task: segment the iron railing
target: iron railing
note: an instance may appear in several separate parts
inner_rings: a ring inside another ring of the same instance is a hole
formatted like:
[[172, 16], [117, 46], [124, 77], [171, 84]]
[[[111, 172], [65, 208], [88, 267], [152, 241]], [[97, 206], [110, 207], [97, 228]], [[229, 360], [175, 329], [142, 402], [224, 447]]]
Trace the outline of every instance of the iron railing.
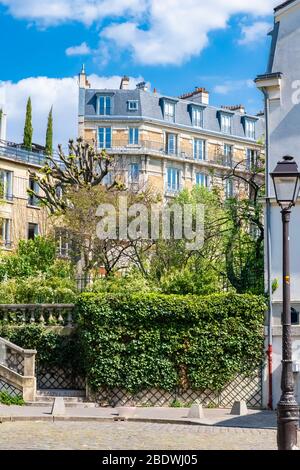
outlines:
[[[140, 140], [138, 144], [130, 144], [124, 139], [113, 139], [110, 147], [105, 149], [108, 154], [127, 155], [141, 155], [148, 154], [167, 157], [171, 159], [173, 158], [197, 163], [205, 165], [216, 165], [227, 168], [233, 168], [237, 167], [237, 171], [248, 171], [253, 170], [253, 164], [251, 169], [250, 164], [247, 158], [246, 151], [244, 156], [242, 159], [237, 157], [234, 153], [231, 155], [224, 155], [222, 152], [207, 156], [207, 152], [203, 152], [203, 159], [196, 157], [192, 148], [189, 150], [185, 150], [182, 145], [178, 145], [173, 149], [168, 148], [167, 144], [161, 141]], [[96, 141], [92, 140], [88, 140], [87, 142], [99, 151], [101, 151]], [[258, 166], [263, 167], [263, 163], [258, 161]]]

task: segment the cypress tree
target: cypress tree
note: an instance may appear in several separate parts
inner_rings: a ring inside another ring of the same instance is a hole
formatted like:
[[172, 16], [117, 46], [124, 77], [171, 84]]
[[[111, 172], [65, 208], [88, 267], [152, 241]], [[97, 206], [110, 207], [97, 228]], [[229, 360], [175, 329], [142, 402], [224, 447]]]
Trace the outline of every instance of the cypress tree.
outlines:
[[48, 117], [47, 129], [46, 134], [46, 151], [45, 149], [46, 154], [52, 156], [53, 148], [53, 117], [52, 112], [53, 110], [51, 106], [51, 108]]
[[32, 119], [32, 110], [31, 99], [29, 96], [27, 103], [26, 112], [26, 116], [24, 129], [23, 146], [26, 150], [31, 151], [32, 149], [32, 138], [33, 134]]

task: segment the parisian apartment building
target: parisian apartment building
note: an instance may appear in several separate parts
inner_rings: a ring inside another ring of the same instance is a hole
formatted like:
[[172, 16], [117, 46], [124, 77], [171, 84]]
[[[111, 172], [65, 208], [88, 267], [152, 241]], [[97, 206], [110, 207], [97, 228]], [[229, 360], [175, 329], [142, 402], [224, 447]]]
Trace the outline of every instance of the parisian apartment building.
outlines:
[[31, 189], [38, 192], [38, 188], [36, 183], [30, 176], [29, 171], [37, 171], [45, 164], [45, 157], [41, 150], [37, 148], [33, 151], [24, 150], [21, 145], [6, 141], [6, 116], [3, 108], [0, 105], [0, 183], [0, 248], [9, 251], [17, 247], [19, 240], [24, 239], [33, 239], [36, 235], [45, 235], [47, 227], [47, 213], [45, 209], [40, 207], [36, 198], [28, 195], [27, 190]]
[[84, 68], [79, 76], [79, 136], [99, 149], [104, 149], [118, 158], [127, 184], [149, 185], [166, 197], [172, 197], [184, 188], [191, 189], [195, 184], [208, 187], [215, 185], [220, 186], [225, 197], [240, 195], [247, 198], [247, 183], [243, 183], [241, 178], [231, 178], [232, 168], [241, 175], [249, 173], [257, 160], [264, 152], [264, 121], [262, 115], [248, 115], [242, 105], [216, 108], [210, 105], [210, 93], [204, 88], [196, 88], [191, 92], [178, 97], [173, 97], [148, 90], [145, 82], [139, 83], [135, 89], [130, 89], [129, 77], [122, 77], [119, 89], [91, 89]]

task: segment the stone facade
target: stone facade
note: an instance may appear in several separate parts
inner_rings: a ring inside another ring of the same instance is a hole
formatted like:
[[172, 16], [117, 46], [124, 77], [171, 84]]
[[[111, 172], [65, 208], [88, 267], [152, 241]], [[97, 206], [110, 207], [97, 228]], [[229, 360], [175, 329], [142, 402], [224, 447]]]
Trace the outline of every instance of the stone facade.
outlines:
[[30, 179], [29, 170], [36, 171], [43, 165], [42, 157], [38, 154], [36, 154], [12, 147], [5, 143], [0, 144], [0, 174], [2, 180], [0, 210], [0, 238], [1, 248], [9, 251], [18, 245], [19, 240], [24, 239], [32, 238], [36, 235], [45, 235], [48, 230], [48, 221], [47, 212], [45, 208], [38, 207], [37, 202], [33, 199], [29, 198], [27, 191], [30, 186]]
[[[139, 86], [134, 90], [123, 89], [121, 84], [120, 90], [91, 90], [86, 80], [85, 72], [79, 76], [79, 135], [85, 140], [93, 143], [98, 149], [106, 148], [107, 152], [121, 158], [124, 180], [129, 182], [132, 163], [137, 165], [140, 179], [151, 184], [165, 196], [174, 195], [184, 187], [191, 189], [196, 183], [209, 186], [214, 182], [225, 186], [225, 179], [232, 167], [241, 161], [240, 170], [244, 174], [248, 172], [249, 152], [264, 153], [264, 147], [258, 142], [263, 138], [264, 126], [261, 117], [247, 115], [241, 106], [232, 109], [214, 108], [208, 105], [209, 95], [205, 90], [201, 89], [177, 99], [152, 93]], [[175, 103], [175, 113], [173, 121], [164, 115], [164, 102]], [[226, 132], [221, 128], [221, 117], [224, 113], [231, 121], [232, 129]], [[191, 110], [195, 107], [203, 117], [203, 124], [194, 124]], [[249, 120], [255, 128], [252, 135], [247, 134], [245, 124]], [[233, 193], [237, 194], [239, 190], [237, 180], [233, 180]], [[135, 102], [133, 111], [129, 106], [130, 102]]]

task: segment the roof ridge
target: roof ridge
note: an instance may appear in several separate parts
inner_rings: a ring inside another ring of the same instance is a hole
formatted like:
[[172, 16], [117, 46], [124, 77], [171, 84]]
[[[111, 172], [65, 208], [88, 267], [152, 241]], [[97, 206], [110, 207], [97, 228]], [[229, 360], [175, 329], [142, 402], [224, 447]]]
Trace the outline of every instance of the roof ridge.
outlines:
[[275, 13], [276, 12], [295, 2], [297, 0], [286, 0], [286, 1], [282, 3], [276, 7], [274, 9]]

